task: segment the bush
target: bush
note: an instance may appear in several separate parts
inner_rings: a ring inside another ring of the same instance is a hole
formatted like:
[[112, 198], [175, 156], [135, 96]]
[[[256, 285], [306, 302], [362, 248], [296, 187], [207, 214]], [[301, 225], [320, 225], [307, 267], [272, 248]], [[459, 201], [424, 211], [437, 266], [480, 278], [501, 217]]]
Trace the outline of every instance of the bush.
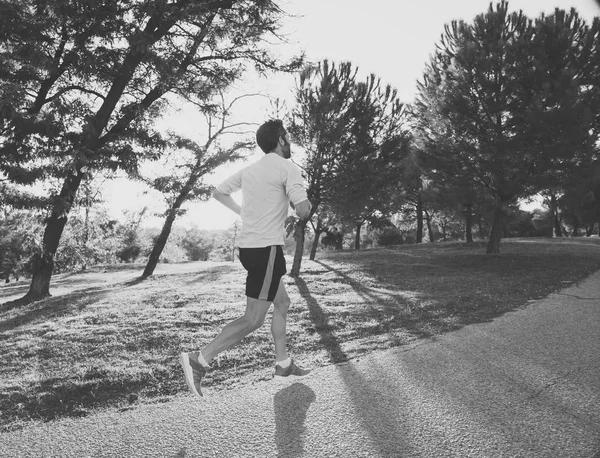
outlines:
[[531, 213], [520, 210], [508, 215], [505, 234], [508, 237], [552, 237], [552, 223], [548, 214], [536, 212]]
[[399, 245], [404, 243], [402, 232], [398, 228], [394, 227], [384, 227], [375, 231], [374, 236], [376, 243], [380, 246], [384, 246]]
[[212, 250], [212, 246], [203, 244], [186, 239], [182, 240], [182, 247], [190, 261], [207, 261]]
[[187, 257], [191, 261], [207, 261], [214, 248], [214, 241], [205, 233], [194, 227], [187, 230], [179, 243], [179, 245]]
[[28, 210], [17, 210], [15, 211], [5, 211], [3, 216], [0, 216], [0, 278], [8, 282], [11, 276], [16, 279], [31, 274], [31, 260], [35, 254], [39, 249], [39, 244], [42, 238], [43, 231], [40, 222], [40, 215], [34, 211]]
[[344, 237], [344, 233], [337, 228], [333, 227], [325, 231], [325, 235], [321, 239], [321, 243], [324, 247], [328, 247], [333, 248], [340, 251], [343, 247]]
[[127, 245], [122, 248], [118, 250], [116, 254], [117, 258], [123, 262], [129, 263], [130, 262], [134, 262], [139, 256], [142, 248], [138, 245]]

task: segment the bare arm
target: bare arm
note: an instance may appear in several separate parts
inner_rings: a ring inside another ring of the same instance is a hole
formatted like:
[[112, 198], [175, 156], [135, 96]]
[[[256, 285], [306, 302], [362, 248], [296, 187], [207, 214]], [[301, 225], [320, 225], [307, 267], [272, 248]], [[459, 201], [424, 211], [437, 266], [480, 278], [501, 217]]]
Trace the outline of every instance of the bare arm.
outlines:
[[229, 194], [225, 194], [216, 190], [213, 194], [213, 198], [214, 198], [219, 202], [240, 216], [241, 208]]
[[310, 215], [310, 211], [311, 213], [312, 206], [309, 200], [305, 200], [295, 205], [295, 211], [298, 217], [302, 219], [307, 219]]

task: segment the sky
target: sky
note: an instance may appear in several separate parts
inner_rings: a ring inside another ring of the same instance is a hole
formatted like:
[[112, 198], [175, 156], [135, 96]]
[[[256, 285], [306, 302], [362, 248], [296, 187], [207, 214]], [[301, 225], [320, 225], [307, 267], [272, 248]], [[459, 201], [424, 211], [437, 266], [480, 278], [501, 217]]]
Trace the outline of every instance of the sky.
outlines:
[[[407, 104], [413, 102], [418, 81], [444, 30], [445, 24], [462, 19], [468, 22], [487, 10], [490, 4], [489, 0], [433, 0], [413, 1], [383, 0], [283, 0], [277, 2], [289, 16], [284, 20], [281, 32], [287, 43], [273, 45], [273, 52], [284, 58], [303, 52], [309, 61], [318, 61], [326, 58], [336, 62], [351, 61], [363, 75], [374, 73], [385, 83], [397, 88], [400, 99]], [[160, 194], [146, 191], [142, 185], [129, 183], [125, 180], [116, 180], [104, 188], [103, 196], [115, 215], [129, 209], [135, 210], [147, 205], [151, 212], [165, 210]], [[509, 10], [520, 11], [533, 18], [543, 13], [550, 13], [557, 7], [564, 9], [575, 8], [589, 24], [600, 12], [595, 0], [510, 0]], [[186, 226], [194, 225], [204, 229], [224, 229], [234, 224], [237, 216], [213, 200], [205, 203], [187, 204], [188, 213], [179, 219], [178, 224]], [[245, 80], [235, 85], [233, 93], [260, 93], [286, 100], [291, 100], [295, 75], [273, 75], [263, 79], [249, 74]], [[203, 118], [190, 109], [167, 116], [163, 121], [163, 127], [192, 136], [203, 130]], [[265, 97], [252, 97], [237, 105], [236, 120], [259, 123], [268, 118], [272, 110]], [[247, 157], [247, 161], [242, 161], [220, 168], [205, 179], [207, 183], [216, 185], [230, 174], [252, 161], [256, 160], [264, 153], [257, 151]], [[160, 226], [163, 221], [159, 217], [147, 219], [146, 225]]]

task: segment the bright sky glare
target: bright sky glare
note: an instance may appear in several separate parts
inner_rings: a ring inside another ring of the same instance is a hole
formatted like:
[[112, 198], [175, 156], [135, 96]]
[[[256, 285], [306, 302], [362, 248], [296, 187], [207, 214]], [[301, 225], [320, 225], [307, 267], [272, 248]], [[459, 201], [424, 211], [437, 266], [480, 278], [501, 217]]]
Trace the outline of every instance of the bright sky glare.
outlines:
[[[486, 11], [491, 3], [487, 0], [430, 0], [413, 2], [385, 0], [284, 0], [278, 4], [292, 16], [285, 20], [283, 32], [289, 43], [274, 46], [274, 51], [282, 56], [289, 56], [304, 51], [309, 60], [316, 61], [326, 58], [335, 62], [350, 61], [365, 74], [374, 73], [385, 83], [397, 88], [401, 100], [409, 104], [414, 98], [417, 82], [447, 23], [455, 19], [470, 21], [477, 15]], [[104, 196], [115, 213], [128, 209], [138, 209], [146, 205], [153, 211], [164, 211], [160, 195], [152, 192], [145, 194], [141, 186], [128, 184], [123, 180], [118, 180], [105, 189]], [[192, 225], [207, 229], [220, 229], [230, 227], [238, 216], [213, 200], [208, 202], [187, 204], [188, 212], [177, 224]], [[600, 11], [594, 0], [511, 0], [508, 7], [512, 10], [521, 10], [531, 18], [553, 11], [555, 7], [566, 9], [574, 7], [589, 24]], [[235, 87], [236, 92], [261, 93], [290, 101], [294, 84], [293, 75], [278, 75], [266, 79], [248, 78]], [[240, 104], [236, 117], [245, 121], [261, 123], [270, 113], [269, 103], [258, 97]], [[170, 128], [191, 135], [198, 130], [204, 119], [188, 110], [164, 122]], [[217, 170], [206, 182], [216, 185], [229, 174], [244, 166], [244, 161]], [[162, 218], [153, 218], [147, 223], [158, 226], [162, 225]], [[264, 154], [258, 151], [247, 159], [252, 162]]]

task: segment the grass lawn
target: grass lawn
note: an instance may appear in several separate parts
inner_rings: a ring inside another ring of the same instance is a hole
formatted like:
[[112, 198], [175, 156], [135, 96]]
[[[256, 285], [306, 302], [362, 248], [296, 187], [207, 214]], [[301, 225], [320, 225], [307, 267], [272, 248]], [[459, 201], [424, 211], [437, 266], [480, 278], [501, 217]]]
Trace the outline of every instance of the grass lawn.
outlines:
[[[143, 282], [134, 281], [144, 266], [96, 269], [83, 273], [55, 276], [51, 297], [30, 305], [15, 307], [8, 301], [24, 294], [28, 284], [0, 286], [0, 432], [20, 428], [33, 421], [47, 421], [58, 418], [84, 416], [101, 409], [129, 409], [139, 403], [162, 402], [188, 391], [178, 363], [178, 353], [203, 347], [223, 325], [243, 313], [245, 302], [243, 286], [246, 275], [239, 263], [196, 263], [160, 266], [154, 276]], [[485, 255], [485, 244], [440, 243], [402, 246], [391, 249], [320, 253], [316, 261], [303, 260], [301, 278], [284, 277], [292, 302], [288, 326], [289, 352], [300, 362], [313, 368], [359, 357], [371, 351], [397, 346], [457, 329], [467, 324], [486, 321], [575, 282], [600, 269], [600, 239], [559, 239], [503, 240], [500, 255]], [[234, 348], [219, 355], [205, 384], [219, 390], [272, 378], [274, 355], [268, 320], [265, 325]]]

